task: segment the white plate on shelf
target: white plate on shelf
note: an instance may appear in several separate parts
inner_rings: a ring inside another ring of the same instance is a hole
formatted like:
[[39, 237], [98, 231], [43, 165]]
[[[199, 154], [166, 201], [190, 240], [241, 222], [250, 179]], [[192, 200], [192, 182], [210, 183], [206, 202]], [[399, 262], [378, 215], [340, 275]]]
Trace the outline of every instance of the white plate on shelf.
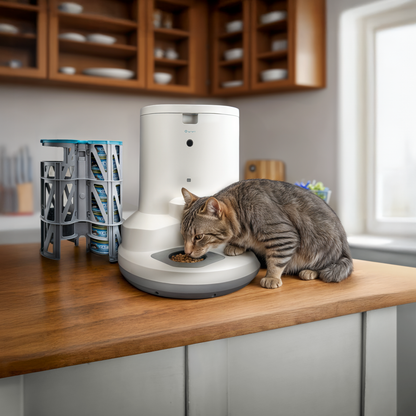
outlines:
[[3, 33], [17, 34], [19, 31], [19, 30], [16, 26], [9, 24], [4, 23], [0, 23], [0, 32]]
[[87, 41], [96, 43], [107, 44], [113, 44], [116, 42], [116, 38], [111, 36], [95, 33], [97, 34], [90, 34], [86, 36]]
[[84, 42], [86, 41], [86, 37], [78, 33], [61, 33], [63, 34], [59, 34], [58, 37], [59, 39], [70, 40], [80, 42]]
[[243, 85], [243, 81], [241, 80], [233, 80], [231, 81], [227, 81], [222, 83], [221, 85], [223, 88], [227, 88], [238, 87]]
[[83, 74], [93, 76], [113, 78], [120, 79], [130, 79], [134, 77], [135, 74], [136, 73], [130, 70], [117, 68], [87, 68], [82, 71]]

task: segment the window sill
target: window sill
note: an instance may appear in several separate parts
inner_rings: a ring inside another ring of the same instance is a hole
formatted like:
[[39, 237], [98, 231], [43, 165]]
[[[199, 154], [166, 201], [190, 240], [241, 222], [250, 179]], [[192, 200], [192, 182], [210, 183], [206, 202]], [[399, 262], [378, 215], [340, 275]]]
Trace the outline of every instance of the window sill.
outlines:
[[391, 236], [381, 236], [365, 234], [360, 235], [353, 235], [348, 237], [348, 242], [351, 248], [371, 249], [373, 250], [389, 252], [408, 254], [416, 254], [416, 237], [410, 238]]

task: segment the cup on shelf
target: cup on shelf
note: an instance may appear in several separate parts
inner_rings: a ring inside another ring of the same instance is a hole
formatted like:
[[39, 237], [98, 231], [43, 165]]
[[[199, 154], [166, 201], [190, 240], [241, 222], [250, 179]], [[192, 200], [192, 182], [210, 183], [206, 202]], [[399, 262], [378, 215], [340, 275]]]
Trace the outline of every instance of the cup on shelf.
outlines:
[[155, 47], [154, 50], [154, 57], [159, 58], [163, 58], [164, 56], [164, 51], [163, 49], [159, 47]]
[[70, 2], [63, 2], [58, 5], [58, 9], [63, 12], [68, 13], [77, 14], [82, 13], [84, 7], [76, 3]]
[[264, 82], [266, 82], [278, 80], [287, 78], [287, 73], [288, 75], [287, 69], [284, 69], [277, 68], [273, 69], [265, 70], [260, 73], [261, 79]]
[[68, 67], [61, 67], [59, 68], [59, 72], [70, 75], [74, 75], [76, 72], [76, 68], [67, 66]]
[[278, 21], [283, 20], [287, 17], [287, 13], [284, 11], [273, 11], [268, 13], [267, 13], [260, 16], [260, 23], [262, 24], [266, 24]]
[[282, 39], [278, 40], [274, 40], [271, 47], [272, 51], [277, 51], [286, 50], [288, 44], [286, 39]]
[[226, 25], [226, 32], [229, 33], [241, 31], [243, 28], [243, 21], [241, 20], [233, 20], [235, 21], [228, 22]]
[[155, 72], [154, 75], [154, 81], [158, 84], [167, 84], [171, 81], [172, 77], [173, 76], [169, 73], [159, 72]]
[[155, 9], [153, 13], [153, 24], [155, 28], [159, 28], [162, 27], [162, 16], [163, 12], [159, 9]]
[[179, 55], [176, 51], [176, 50], [172, 48], [167, 48], [165, 52], [165, 56], [167, 59], [171, 59], [173, 60], [178, 59]]
[[243, 49], [241, 48], [233, 48], [235, 49], [231, 49], [224, 52], [224, 57], [226, 61], [230, 60], [241, 59], [243, 56]]
[[173, 26], [173, 14], [169, 12], [164, 12], [163, 15], [162, 21], [162, 25], [164, 28], [171, 29]]

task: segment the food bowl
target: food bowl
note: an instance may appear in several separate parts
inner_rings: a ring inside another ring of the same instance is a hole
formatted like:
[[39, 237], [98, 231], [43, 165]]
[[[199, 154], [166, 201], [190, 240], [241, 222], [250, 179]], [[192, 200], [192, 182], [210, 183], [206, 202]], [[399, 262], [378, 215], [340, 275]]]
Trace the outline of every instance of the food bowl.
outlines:
[[111, 36], [95, 33], [97, 34], [90, 34], [86, 36], [87, 41], [96, 43], [107, 44], [113, 44], [116, 42], [116, 38]]
[[288, 73], [286, 69], [270, 69], [268, 70], [263, 71], [259, 74], [261, 75], [261, 81], [266, 82], [278, 80], [287, 78]]
[[67, 13], [78, 14], [82, 12], [84, 7], [76, 3], [70, 2], [65, 2], [60, 4], [59, 3], [58, 9], [63, 12]]
[[283, 40], [276, 40], [272, 42], [272, 51], [277, 51], [286, 50], [288, 44], [286, 39], [281, 39]]
[[233, 48], [235, 49], [231, 49], [224, 52], [224, 57], [226, 61], [230, 60], [241, 59], [243, 56], [243, 49], [241, 48]]
[[76, 72], [76, 68], [67, 66], [68, 67], [61, 67], [59, 68], [59, 72], [70, 75], [74, 75]]
[[241, 80], [231, 80], [233, 81], [228, 81], [221, 83], [221, 85], [223, 88], [227, 88], [238, 87], [243, 85], [243, 81]]
[[287, 13], [284, 11], [273, 11], [268, 13], [267, 13], [260, 16], [260, 23], [265, 24], [266, 24], [278, 21], [283, 20], [287, 17]]
[[243, 21], [241, 20], [234, 20], [236, 21], [232, 21], [226, 24], [226, 32], [229, 33], [235, 32], [242, 31], [243, 27]]
[[158, 84], [167, 84], [171, 81], [172, 77], [173, 76], [169, 73], [159, 72], [155, 72], [154, 75], [154, 81]]

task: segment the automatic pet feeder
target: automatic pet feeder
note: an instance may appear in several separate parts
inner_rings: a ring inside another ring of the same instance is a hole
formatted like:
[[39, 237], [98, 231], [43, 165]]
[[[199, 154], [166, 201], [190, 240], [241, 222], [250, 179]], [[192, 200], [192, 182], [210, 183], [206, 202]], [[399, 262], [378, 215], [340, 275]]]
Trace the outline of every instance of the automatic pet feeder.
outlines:
[[180, 225], [184, 203], [181, 193], [182, 186], [198, 196], [210, 196], [239, 179], [239, 110], [232, 107], [212, 105], [152, 105], [141, 109], [140, 188], [139, 210], [126, 220], [122, 227], [122, 243], [119, 248], [118, 257], [120, 269], [126, 280], [139, 289], [154, 295], [173, 298], [192, 299], [208, 298], [228, 294], [244, 287], [256, 276], [260, 266], [253, 252], [247, 252], [239, 256], [224, 256], [222, 246], [207, 252], [204, 261], [193, 263], [179, 263], [171, 260], [172, 255], [183, 251], [183, 241], [180, 231]]

